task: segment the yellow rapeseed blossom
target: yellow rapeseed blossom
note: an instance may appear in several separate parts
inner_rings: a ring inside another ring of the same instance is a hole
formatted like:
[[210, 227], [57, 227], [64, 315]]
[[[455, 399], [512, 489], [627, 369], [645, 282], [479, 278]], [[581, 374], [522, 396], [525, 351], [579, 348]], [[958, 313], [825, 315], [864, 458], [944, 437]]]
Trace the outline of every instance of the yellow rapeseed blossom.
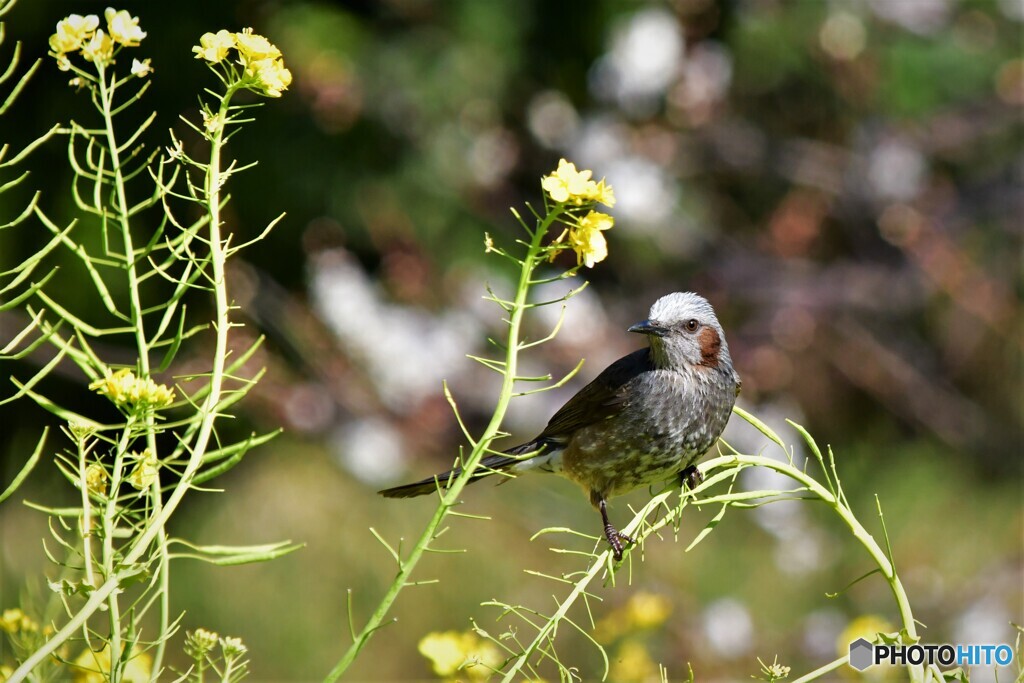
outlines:
[[117, 10], [108, 7], [104, 13], [109, 34], [113, 41], [125, 46], [137, 46], [147, 35], [138, 25], [138, 17], [132, 17], [127, 10]]
[[849, 653], [849, 644], [862, 637], [871, 642], [876, 642], [878, 638], [877, 633], [889, 633], [895, 631], [891, 623], [878, 615], [863, 615], [852, 620], [841, 633], [837, 641], [837, 652], [842, 656]]
[[231, 49], [237, 50], [238, 55], [237, 63], [243, 67], [244, 75], [243, 85], [270, 97], [280, 97], [292, 82], [292, 74], [284, 65], [280, 50], [264, 36], [254, 33], [250, 27], [240, 32], [231, 33], [223, 29], [215, 33], [205, 33], [200, 39], [200, 44], [192, 48], [197, 58], [213, 63], [220, 63], [228, 57]]
[[655, 628], [665, 622], [672, 610], [671, 602], [663, 595], [642, 591], [630, 597], [625, 607], [625, 616], [632, 627], [638, 629]]
[[99, 463], [92, 463], [86, 468], [85, 475], [85, 482], [87, 489], [91, 492], [102, 495], [106, 493], [107, 472]]
[[99, 18], [95, 15], [88, 15], [84, 16], [72, 14], [57, 23], [55, 33], [49, 38], [49, 45], [52, 51], [59, 55], [78, 50], [97, 28], [99, 24]]
[[[109, 678], [111, 667], [110, 645], [106, 644], [103, 649], [95, 652], [87, 647], [70, 665], [73, 669], [75, 683], [105, 683]], [[138, 647], [134, 647], [120, 679], [126, 683], [148, 683], [151, 677], [152, 669], [152, 657], [147, 653], [141, 651]]]
[[606, 240], [602, 232], [613, 227], [614, 219], [609, 215], [594, 211], [590, 211], [587, 215], [580, 219], [578, 224], [570, 229], [568, 237], [568, 243], [577, 254], [577, 264], [584, 264], [589, 268], [606, 258], [608, 253]]
[[253, 33], [253, 28], [247, 28], [235, 34], [236, 46], [244, 63], [266, 59], [275, 59], [281, 57], [281, 51], [264, 36]]
[[117, 371], [91, 383], [89, 388], [107, 396], [117, 405], [146, 406], [157, 408], [165, 407], [173, 401], [175, 392], [164, 385], [155, 383], [151, 378], [138, 378], [128, 369], [122, 369]]
[[199, 45], [192, 48], [198, 59], [203, 59], [212, 63], [218, 63], [226, 58], [230, 49], [236, 47], [235, 34], [221, 28], [216, 34], [208, 32], [201, 36]]
[[595, 189], [589, 198], [610, 208], [614, 207], [616, 200], [612, 186], [608, 185], [604, 179], [596, 183]]
[[282, 60], [268, 58], [250, 62], [246, 68], [246, 73], [255, 77], [262, 86], [264, 93], [271, 97], [280, 97], [282, 93], [291, 83], [292, 75], [289, 69], [285, 68]]
[[147, 76], [152, 73], [153, 70], [151, 64], [151, 60], [148, 58], [143, 60], [133, 59], [131, 70], [131, 74], [141, 78]]
[[588, 170], [578, 171], [574, 163], [569, 162], [563, 158], [559, 161], [557, 169], [550, 175], [542, 178], [542, 187], [554, 201], [559, 202], [573, 201], [578, 204], [585, 200], [595, 191], [596, 183], [591, 179], [592, 171]]
[[109, 62], [113, 56], [114, 44], [110, 37], [101, 29], [97, 29], [88, 42], [84, 43], [81, 48], [82, 55], [88, 61], [100, 64], [105, 64]]
[[223, 118], [218, 114], [214, 114], [203, 109], [202, 113], [204, 128], [211, 134], [217, 133], [223, 126]]
[[578, 206], [592, 202], [598, 202], [604, 204], [610, 208], [614, 206], [616, 200], [613, 189], [604, 179], [598, 182], [592, 180], [592, 170], [577, 170], [574, 164], [562, 158], [554, 172], [542, 179], [542, 187], [554, 201], [561, 203], [567, 202]]
[[626, 681], [658, 680], [658, 668], [642, 643], [632, 639], [626, 639], [618, 648], [610, 663], [609, 680]]
[[150, 449], [146, 448], [141, 454], [137, 453], [130, 454], [137, 464], [127, 478], [128, 483], [140, 490], [148, 488], [157, 478], [159, 469], [159, 462], [157, 458]]
[[653, 629], [664, 623], [672, 613], [672, 605], [669, 599], [661, 595], [644, 591], [640, 591], [630, 597], [627, 602], [614, 610], [601, 619], [596, 626], [595, 636], [602, 642], [611, 642], [625, 635], [646, 629]]
[[20, 609], [20, 608], [6, 609], [0, 616], [0, 630], [12, 634], [18, 632], [33, 632], [38, 631], [38, 624]]
[[459, 672], [471, 678], [486, 678], [500, 665], [503, 659], [496, 646], [488, 641], [482, 639], [473, 632], [430, 632], [418, 644], [418, 651], [430, 661], [435, 674], [441, 677], [450, 677]]

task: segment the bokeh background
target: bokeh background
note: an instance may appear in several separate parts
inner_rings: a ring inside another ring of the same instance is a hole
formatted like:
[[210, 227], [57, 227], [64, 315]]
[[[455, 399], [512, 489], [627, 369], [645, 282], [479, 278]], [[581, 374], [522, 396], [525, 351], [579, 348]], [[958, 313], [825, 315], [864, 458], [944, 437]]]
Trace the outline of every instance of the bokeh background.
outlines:
[[[433, 508], [430, 500], [386, 501], [375, 490], [447, 467], [461, 441], [440, 387], [446, 378], [471, 423], [479, 426], [492, 409], [497, 380], [464, 357], [501, 329], [499, 311], [482, 300], [485, 283], [507, 292], [513, 273], [482, 249], [485, 230], [504, 245], [518, 237], [508, 206], [540, 201], [539, 179], [564, 156], [613, 183], [619, 199], [608, 260], [584, 274], [591, 286], [572, 302], [562, 334], [525, 361], [534, 374], [565, 372], [585, 357], [582, 374], [566, 388], [515, 402], [506, 427], [518, 438], [530, 438], [585, 380], [640, 342], [624, 332], [664, 292], [695, 289], [719, 310], [744, 387], [742, 404], [794, 440], [783, 419], [794, 419], [835, 450], [846, 490], [861, 518], [878, 533], [874, 495], [880, 498], [899, 569], [928, 642], [1012, 642], [1011, 622], [1024, 621], [1020, 317], [1024, 74], [1021, 0], [680, 0], [665, 2], [502, 0], [269, 1], [124, 3], [150, 34], [135, 54], [153, 59], [153, 85], [129, 126], [152, 108], [160, 114], [149, 143], [162, 146], [181, 114], [197, 119], [196, 94], [213, 79], [189, 51], [203, 32], [252, 26], [279, 45], [296, 81], [230, 144], [233, 155], [260, 165], [233, 179], [228, 225], [241, 237], [253, 237], [281, 210], [288, 214], [272, 235], [236, 260], [230, 278], [249, 333], [270, 339], [257, 360], [269, 372], [227, 431], [287, 429], [221, 481], [227, 494], [195, 494], [174, 523], [173, 532], [207, 543], [306, 542], [303, 551], [266, 565], [233, 569], [181, 563], [174, 575], [173, 598], [186, 612], [183, 625], [241, 636], [251, 649], [255, 680], [304, 680], [322, 677], [346, 645], [345, 591], [352, 589], [357, 617], [367, 614], [393, 575], [393, 564], [368, 531], [412, 539]], [[789, 504], [730, 514], [700, 546], [682, 551], [714, 511], [691, 512], [675, 539], [652, 542], [627, 583], [602, 589], [596, 613], [617, 681], [654, 675], [658, 661], [676, 678], [691, 664], [699, 680], [750, 679], [760, 655], [806, 671], [835, 657], [845, 629], [864, 616], [895, 619], [889, 588], [876, 576], [828, 599], [871, 566], [839, 524], [816, 506]], [[351, 673], [353, 680], [430, 679], [416, 643], [429, 631], [466, 630], [471, 618], [493, 634], [505, 629], [497, 610], [479, 604], [494, 598], [550, 611], [561, 588], [524, 570], [557, 574], [580, 566], [530, 536], [547, 525], [599, 532], [596, 515], [576, 489], [562, 480], [529, 477], [498, 489], [484, 483], [467, 490], [464, 510], [493, 520], [453, 522], [447, 545], [468, 553], [427, 556], [418, 574], [441, 582], [408, 590], [393, 611], [398, 622], [377, 634]], [[48, 58], [2, 124], [3, 141], [17, 148], [57, 121], [92, 122], [89, 105]], [[0, 603], [7, 608], [48, 568], [40, 542], [46, 517], [12, 500], [0, 508]], [[57, 139], [35, 153], [25, 190], [0, 196], [1, 215], [14, 216], [32, 190], [60, 223], [74, 218], [64, 143]], [[8, 38], [24, 41], [24, 58], [43, 56], [55, 22], [70, 12], [101, 14], [107, 3], [22, 0], [7, 18]], [[0, 472], [6, 482], [20, 466], [49, 416], [23, 401], [0, 411]], [[44, 388], [80, 410], [103, 410], [70, 364], [49, 378]], [[52, 467], [40, 466], [19, 497], [57, 505], [73, 496]], [[599, 656], [578, 636], [564, 630], [561, 655], [588, 680], [600, 675]], [[0, 267], [18, 263], [37, 247], [42, 234], [23, 229], [0, 243]], [[63, 294], [87, 313], [99, 311], [69, 260]], [[757, 453], [767, 443], [734, 421], [727, 436], [739, 449]], [[3, 366], [2, 376], [30, 377], [46, 356]], [[622, 521], [647, 492], [616, 500], [612, 516]], [[16, 313], [0, 314], [0, 341], [22, 326]], [[182, 362], [196, 367], [209, 352], [200, 339]], [[556, 313], [539, 313], [530, 330], [540, 335]], [[103, 350], [130, 363], [130, 352], [113, 345]]]

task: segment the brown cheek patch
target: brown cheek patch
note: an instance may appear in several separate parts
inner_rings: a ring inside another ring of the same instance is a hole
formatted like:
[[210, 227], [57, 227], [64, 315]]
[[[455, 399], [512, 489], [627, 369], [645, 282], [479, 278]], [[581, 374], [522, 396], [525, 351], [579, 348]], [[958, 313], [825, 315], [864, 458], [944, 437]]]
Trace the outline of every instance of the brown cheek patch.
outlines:
[[721, 338], [715, 329], [706, 326], [698, 335], [698, 339], [700, 346], [702, 359], [701, 360], [702, 365], [713, 368], [718, 367], [721, 344]]

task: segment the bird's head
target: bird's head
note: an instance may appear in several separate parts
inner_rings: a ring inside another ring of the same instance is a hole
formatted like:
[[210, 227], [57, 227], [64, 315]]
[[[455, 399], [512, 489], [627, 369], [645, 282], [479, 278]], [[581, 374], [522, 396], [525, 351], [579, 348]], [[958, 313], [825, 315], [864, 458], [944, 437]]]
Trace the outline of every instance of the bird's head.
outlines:
[[630, 327], [628, 331], [648, 335], [654, 363], [659, 367], [677, 369], [690, 368], [720, 368], [732, 370], [732, 363], [723, 330], [710, 303], [699, 295], [688, 292], [675, 292], [659, 298], [650, 309], [648, 319]]

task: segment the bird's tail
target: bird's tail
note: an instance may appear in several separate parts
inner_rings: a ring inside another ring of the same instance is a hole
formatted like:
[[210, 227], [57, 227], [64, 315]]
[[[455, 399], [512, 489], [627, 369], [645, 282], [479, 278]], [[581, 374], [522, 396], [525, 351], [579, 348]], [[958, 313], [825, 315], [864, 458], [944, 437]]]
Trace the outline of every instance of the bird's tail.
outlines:
[[[380, 495], [389, 498], [409, 498], [433, 493], [437, 491], [439, 486], [443, 488], [449, 481], [462, 473], [462, 468], [456, 467], [423, 480], [379, 491]], [[511, 470], [517, 463], [525, 462], [523, 458], [510, 456], [525, 454], [538, 449], [535, 443], [527, 443], [505, 451], [506, 455], [490, 455], [481, 459], [480, 464], [469, 484], [498, 472]]]

